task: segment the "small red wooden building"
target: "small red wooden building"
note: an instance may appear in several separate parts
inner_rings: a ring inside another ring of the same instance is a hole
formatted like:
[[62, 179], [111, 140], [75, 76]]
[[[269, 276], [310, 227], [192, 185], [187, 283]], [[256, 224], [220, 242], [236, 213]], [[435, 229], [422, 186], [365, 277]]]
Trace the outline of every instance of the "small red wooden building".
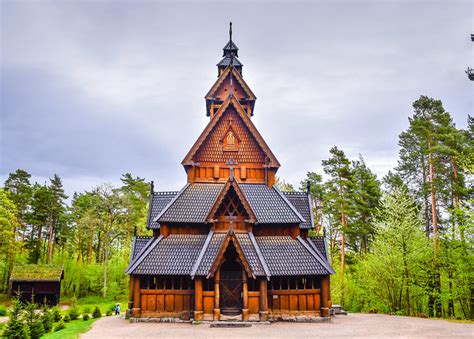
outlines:
[[187, 184], [178, 192], [154, 192], [152, 187], [147, 228], [153, 230], [153, 237], [135, 237], [130, 264], [126, 271], [130, 276], [130, 294], [129, 311], [132, 317], [175, 317], [198, 320], [209, 319], [267, 320], [296, 315], [328, 317], [331, 303], [329, 277], [334, 272], [329, 262], [324, 237], [309, 238], [308, 231], [314, 227], [311, 199], [307, 193], [281, 193], [274, 185], [276, 172], [281, 165], [252, 122], [256, 97], [242, 77], [242, 64], [238, 59], [238, 49], [234, 42], [230, 30], [230, 39], [224, 48], [223, 58], [218, 64], [218, 79], [205, 97], [207, 114], [211, 119], [182, 162], [187, 174]]

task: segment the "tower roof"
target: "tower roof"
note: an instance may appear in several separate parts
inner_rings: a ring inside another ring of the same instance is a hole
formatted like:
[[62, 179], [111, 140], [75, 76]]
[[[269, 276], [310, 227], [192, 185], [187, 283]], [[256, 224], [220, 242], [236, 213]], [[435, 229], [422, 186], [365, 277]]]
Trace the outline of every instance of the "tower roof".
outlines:
[[223, 59], [216, 65], [220, 68], [224, 68], [232, 64], [232, 66], [241, 68], [244, 65], [237, 59], [238, 55], [238, 51], [239, 49], [233, 41], [232, 38], [232, 22], [230, 22], [229, 25], [229, 40], [223, 49]]

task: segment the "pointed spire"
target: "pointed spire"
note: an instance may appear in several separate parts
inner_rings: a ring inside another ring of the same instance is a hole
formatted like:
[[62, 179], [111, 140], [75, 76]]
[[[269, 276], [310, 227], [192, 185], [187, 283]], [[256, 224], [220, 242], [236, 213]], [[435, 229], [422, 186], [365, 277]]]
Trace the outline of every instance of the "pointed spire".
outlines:
[[226, 56], [229, 57], [232, 55], [236, 57], [238, 57], [238, 48], [232, 40], [232, 22], [230, 22], [229, 25], [229, 39], [228, 43], [224, 46], [223, 51], [223, 56], [226, 57]]

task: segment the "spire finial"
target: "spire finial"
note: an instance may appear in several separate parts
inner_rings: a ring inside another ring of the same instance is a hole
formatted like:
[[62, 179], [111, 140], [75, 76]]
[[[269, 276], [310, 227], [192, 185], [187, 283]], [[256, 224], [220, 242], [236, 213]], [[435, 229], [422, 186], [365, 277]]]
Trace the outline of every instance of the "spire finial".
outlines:
[[232, 22], [230, 22], [229, 25], [229, 36], [231, 42], [232, 40]]

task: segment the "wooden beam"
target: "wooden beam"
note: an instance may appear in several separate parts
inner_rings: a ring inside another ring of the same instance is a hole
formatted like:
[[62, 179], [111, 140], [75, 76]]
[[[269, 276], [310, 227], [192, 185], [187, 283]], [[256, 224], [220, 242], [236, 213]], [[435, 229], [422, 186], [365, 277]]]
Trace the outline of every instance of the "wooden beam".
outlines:
[[267, 281], [265, 277], [260, 277], [260, 295], [259, 320], [262, 321], [267, 321], [268, 319], [268, 306], [267, 285]]
[[248, 301], [249, 303], [248, 296], [248, 282], [247, 275], [245, 271], [246, 270], [242, 270], [243, 288], [243, 300], [242, 319], [244, 321], [248, 321], [249, 319], [249, 310]]
[[195, 280], [195, 303], [194, 320], [197, 321], [202, 321], [203, 319], [203, 278], [201, 277], [196, 277]]
[[214, 283], [214, 311], [213, 309], [214, 317], [214, 321], [219, 321], [220, 319], [220, 270], [219, 270], [215, 272]]
[[133, 278], [134, 282], [133, 283], [134, 290], [133, 295], [133, 303], [132, 316], [135, 317], [140, 317], [141, 311], [141, 304], [140, 285], [140, 281], [138, 276], [134, 275]]
[[329, 275], [326, 275], [321, 277], [321, 316], [324, 317], [329, 317], [329, 300], [330, 286]]

